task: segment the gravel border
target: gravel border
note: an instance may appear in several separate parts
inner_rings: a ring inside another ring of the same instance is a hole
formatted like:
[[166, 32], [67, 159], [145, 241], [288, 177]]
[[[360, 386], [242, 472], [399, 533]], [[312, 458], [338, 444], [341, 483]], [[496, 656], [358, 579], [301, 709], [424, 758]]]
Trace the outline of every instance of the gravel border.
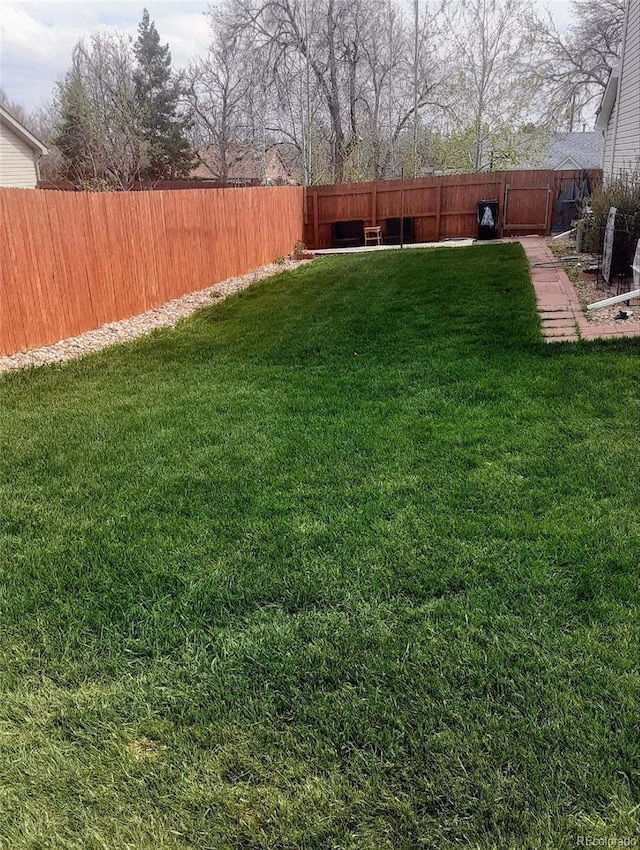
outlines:
[[[594, 325], [605, 324], [611, 324], [623, 326], [629, 324], [629, 320], [616, 318], [622, 309], [626, 310], [628, 305], [624, 302], [620, 302], [614, 305], [592, 311], [586, 309], [585, 305], [602, 300], [617, 294], [614, 287], [603, 289], [598, 287], [595, 278], [590, 279], [580, 276], [572, 281], [583, 306], [583, 313], [589, 322]], [[634, 320], [640, 313], [640, 309], [637, 305], [639, 299], [631, 299], [631, 308]]]
[[209, 306], [248, 287], [255, 282], [305, 264], [312, 260], [295, 261], [288, 259], [283, 263], [271, 263], [242, 276], [230, 278], [205, 289], [187, 294], [136, 316], [103, 325], [84, 334], [41, 347], [0, 357], [0, 373], [24, 368], [68, 361], [119, 343], [130, 341], [149, 333], [156, 328], [174, 327], [178, 321], [189, 316], [199, 309]]

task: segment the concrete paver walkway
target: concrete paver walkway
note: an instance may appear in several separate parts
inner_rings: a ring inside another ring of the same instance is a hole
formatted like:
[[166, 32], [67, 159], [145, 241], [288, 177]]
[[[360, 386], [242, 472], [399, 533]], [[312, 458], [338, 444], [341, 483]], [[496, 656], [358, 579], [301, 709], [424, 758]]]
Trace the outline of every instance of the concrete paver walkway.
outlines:
[[640, 320], [630, 320], [622, 324], [593, 324], [584, 316], [577, 293], [563, 268], [555, 265], [558, 261], [551, 252], [544, 237], [533, 236], [517, 239], [524, 248], [530, 267], [530, 274], [536, 296], [538, 311], [541, 318], [542, 331], [545, 341], [550, 342], [586, 340], [640, 336]]
[[341, 254], [362, 253], [380, 251], [428, 248], [459, 247], [467, 247], [472, 246], [475, 242], [475, 238], [453, 238], [449, 240], [434, 242], [406, 243], [402, 246], [399, 244], [387, 244], [368, 246], [359, 245], [354, 247], [340, 248], [315, 249], [311, 252], [318, 256], [336, 254]]

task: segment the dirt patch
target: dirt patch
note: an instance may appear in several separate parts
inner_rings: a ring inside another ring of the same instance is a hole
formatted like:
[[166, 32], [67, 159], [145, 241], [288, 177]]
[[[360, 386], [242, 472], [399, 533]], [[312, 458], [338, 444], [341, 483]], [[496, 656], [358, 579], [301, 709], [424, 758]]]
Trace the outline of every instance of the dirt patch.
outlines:
[[142, 738], [129, 743], [129, 749], [133, 760], [138, 762], [141, 761], [157, 759], [167, 747], [159, 744], [146, 738]]

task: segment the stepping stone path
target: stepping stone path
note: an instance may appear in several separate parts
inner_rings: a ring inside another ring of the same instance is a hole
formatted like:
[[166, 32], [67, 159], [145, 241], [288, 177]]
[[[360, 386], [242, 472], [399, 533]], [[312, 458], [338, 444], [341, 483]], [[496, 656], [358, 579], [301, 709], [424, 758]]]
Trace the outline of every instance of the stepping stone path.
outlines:
[[537, 308], [540, 315], [543, 336], [546, 342], [553, 342], [587, 340], [640, 336], [640, 320], [627, 321], [623, 324], [593, 324], [585, 317], [576, 291], [563, 268], [550, 265], [559, 262], [550, 250], [544, 237], [523, 237], [518, 240], [524, 249], [530, 266], [530, 274], [536, 296]]

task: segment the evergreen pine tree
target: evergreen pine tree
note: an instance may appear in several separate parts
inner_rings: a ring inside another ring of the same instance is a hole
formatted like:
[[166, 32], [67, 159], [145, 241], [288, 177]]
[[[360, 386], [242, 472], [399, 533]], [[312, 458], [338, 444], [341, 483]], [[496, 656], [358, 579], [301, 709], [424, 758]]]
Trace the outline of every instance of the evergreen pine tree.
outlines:
[[162, 45], [154, 22], [150, 20], [148, 10], [144, 8], [142, 19], [138, 28], [138, 37], [134, 45], [134, 52], [138, 64], [135, 72], [136, 96], [139, 107], [141, 133], [148, 145], [148, 161], [141, 175], [148, 179], [155, 179], [187, 176], [193, 165], [194, 155], [186, 135], [189, 120], [179, 114], [180, 87], [171, 71], [171, 56], [168, 44]]
[[95, 126], [91, 116], [91, 109], [79, 70], [74, 64], [59, 85], [56, 100], [59, 114], [57, 124], [51, 140], [61, 153], [63, 158], [61, 170], [62, 175], [77, 185], [85, 187], [99, 176], [95, 159], [92, 155]]

